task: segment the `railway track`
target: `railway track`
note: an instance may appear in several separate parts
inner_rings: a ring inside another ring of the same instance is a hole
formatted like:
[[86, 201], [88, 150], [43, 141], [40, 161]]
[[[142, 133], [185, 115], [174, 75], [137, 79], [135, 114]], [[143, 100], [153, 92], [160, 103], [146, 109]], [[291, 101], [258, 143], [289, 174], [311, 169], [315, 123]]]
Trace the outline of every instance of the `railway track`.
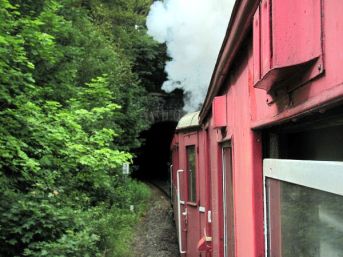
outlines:
[[151, 180], [147, 181], [143, 181], [143, 182], [156, 188], [160, 191], [169, 199], [170, 199], [170, 189], [169, 182], [157, 180]]

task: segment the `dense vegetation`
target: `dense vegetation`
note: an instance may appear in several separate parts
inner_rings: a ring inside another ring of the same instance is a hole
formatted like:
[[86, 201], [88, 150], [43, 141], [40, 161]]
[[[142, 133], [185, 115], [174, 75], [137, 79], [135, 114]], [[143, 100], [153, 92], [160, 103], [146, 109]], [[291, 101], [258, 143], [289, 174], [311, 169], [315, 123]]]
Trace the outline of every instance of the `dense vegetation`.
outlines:
[[[129, 150], [139, 145], [138, 134], [146, 125], [144, 116], [153, 100], [148, 98], [146, 90], [155, 90], [159, 85], [163, 68], [165, 49], [146, 35], [144, 21], [151, 0], [0, 0], [0, 201], [0, 255], [5, 257], [16, 256], [82, 257], [91, 256], [129, 256], [128, 242], [131, 230], [150, 192], [147, 188], [121, 174], [121, 166], [132, 159]], [[134, 211], [130, 210], [131, 204], [136, 207]]]

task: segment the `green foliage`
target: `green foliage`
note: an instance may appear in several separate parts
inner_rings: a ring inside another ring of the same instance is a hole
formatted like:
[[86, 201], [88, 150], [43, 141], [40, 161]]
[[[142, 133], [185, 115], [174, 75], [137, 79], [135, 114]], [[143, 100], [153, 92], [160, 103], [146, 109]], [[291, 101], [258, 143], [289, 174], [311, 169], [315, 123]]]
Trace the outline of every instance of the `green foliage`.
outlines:
[[[90, 256], [128, 256], [128, 241], [132, 233], [132, 228], [143, 210], [150, 191], [143, 185], [121, 175], [121, 164], [131, 161], [132, 155], [127, 151], [139, 145], [138, 134], [146, 126], [144, 116], [149, 100], [146, 94], [150, 78], [143, 76], [138, 66], [145, 68], [139, 48], [145, 49], [146, 55], [157, 56], [157, 45], [142, 32], [135, 29], [135, 24], [143, 25], [149, 1], [114, 1], [34, 0], [0, 0], [0, 213], [0, 256], [60, 257], [65, 256], [81, 257]], [[110, 8], [102, 20], [100, 14], [106, 7]], [[130, 211], [130, 205], [135, 205], [135, 211]], [[125, 30], [132, 25], [132, 30]]]
[[[131, 256], [130, 242], [132, 234], [140, 216], [146, 209], [147, 200], [150, 196], [150, 191], [148, 187], [143, 186], [139, 183], [131, 181], [131, 183], [127, 183], [127, 187], [123, 186], [116, 188], [116, 195], [122, 199], [115, 199], [116, 203], [113, 207], [109, 215], [104, 215], [95, 222], [98, 231], [102, 231], [101, 238], [101, 244], [103, 249], [106, 249], [106, 256], [114, 257]], [[130, 205], [134, 205], [134, 212], [130, 211]]]
[[97, 242], [99, 241], [99, 236], [93, 234], [86, 230], [78, 232], [74, 232], [69, 230], [69, 231], [56, 241], [51, 243], [44, 242], [38, 243], [31, 248], [33, 249], [26, 249], [24, 253], [25, 256], [54, 257], [65, 257], [69, 256], [82, 257], [91, 257], [102, 256], [97, 246]]
[[147, 35], [147, 29], [145, 23], [146, 16], [153, 1], [151, 0], [128, 0], [124, 1], [94, 0], [86, 0], [85, 3], [88, 7], [95, 23], [98, 24], [100, 29], [106, 34], [108, 38], [113, 38], [116, 45], [129, 59], [133, 66], [133, 69], [144, 87], [150, 92], [155, 92], [160, 91], [160, 87], [167, 77], [163, 70], [167, 59], [166, 46], [155, 41], [151, 37]]

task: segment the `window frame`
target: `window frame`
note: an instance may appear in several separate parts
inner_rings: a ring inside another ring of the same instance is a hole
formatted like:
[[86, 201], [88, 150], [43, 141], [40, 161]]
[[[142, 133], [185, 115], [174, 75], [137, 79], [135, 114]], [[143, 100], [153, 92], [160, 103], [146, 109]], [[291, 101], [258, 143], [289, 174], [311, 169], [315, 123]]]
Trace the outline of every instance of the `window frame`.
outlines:
[[[234, 187], [234, 168], [233, 161], [234, 163], [233, 153], [233, 149], [231, 140], [223, 142], [220, 146], [221, 150], [221, 159], [220, 157], [221, 162], [222, 174], [221, 173], [222, 179], [222, 192], [223, 224], [223, 257], [235, 257], [235, 242], [236, 238], [235, 223]], [[227, 225], [228, 225], [226, 220], [228, 219], [230, 214], [227, 211], [227, 207], [228, 201], [227, 197], [231, 197], [232, 197], [231, 202], [232, 200], [232, 211], [231, 215], [232, 220], [231, 220], [233, 228], [232, 234], [232, 238], [233, 242], [232, 241], [233, 249], [230, 249], [228, 239], [229, 235], [227, 233], [228, 228]], [[225, 165], [225, 148], [229, 148], [230, 160], [230, 166], [228, 171]], [[227, 187], [226, 183], [227, 181], [227, 174], [229, 171], [231, 174], [231, 192], [226, 191]]]
[[[187, 181], [187, 204], [194, 205], [194, 207], [197, 203], [197, 148], [196, 144], [186, 145], [186, 161]], [[193, 149], [194, 151], [194, 173], [193, 171], [191, 172], [195, 175], [193, 176], [191, 176], [189, 163], [189, 149]], [[190, 181], [191, 179], [192, 181], [194, 176], [194, 181], [193, 181], [192, 185], [194, 189], [194, 191], [190, 191]], [[193, 194], [194, 192], [194, 196]]]
[[309, 188], [310, 188], [338, 195], [343, 196], [343, 188], [341, 184], [343, 180], [343, 162], [329, 161], [294, 160], [284, 159], [263, 159], [263, 179], [264, 201], [264, 223], [265, 245], [265, 257], [269, 257], [270, 245], [269, 233], [270, 231], [269, 226], [270, 214], [271, 212], [268, 207], [269, 205], [269, 194], [267, 186], [267, 179], [274, 179], [279, 181], [286, 182]]

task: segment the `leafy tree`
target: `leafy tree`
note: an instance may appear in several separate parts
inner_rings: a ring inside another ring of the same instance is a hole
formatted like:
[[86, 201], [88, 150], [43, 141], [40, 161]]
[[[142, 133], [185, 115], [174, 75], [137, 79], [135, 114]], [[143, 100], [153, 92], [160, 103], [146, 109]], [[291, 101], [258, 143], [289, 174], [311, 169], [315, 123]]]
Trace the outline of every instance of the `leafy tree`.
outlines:
[[[94, 21], [95, 9], [101, 5], [90, 5], [88, 1], [54, 0], [37, 1], [29, 0], [0, 0], [0, 124], [0, 239], [0, 256], [109, 256], [121, 252], [125, 257], [125, 250], [116, 235], [128, 230], [137, 219], [139, 213], [130, 213], [128, 206], [134, 204], [142, 207], [149, 191], [140, 184], [124, 177], [120, 172], [121, 164], [130, 162], [132, 157], [128, 150], [138, 145], [137, 135], [145, 127], [144, 114], [149, 101], [139, 73], [135, 69], [134, 60], [138, 60], [133, 51], [127, 51], [121, 48], [121, 42], [129, 39], [121, 35], [109, 34], [106, 22]], [[123, 1], [117, 4], [129, 8], [126, 12], [118, 11], [118, 20], [131, 15], [131, 10], [139, 10], [138, 6], [132, 7]], [[115, 226], [124, 220], [124, 226]]]

